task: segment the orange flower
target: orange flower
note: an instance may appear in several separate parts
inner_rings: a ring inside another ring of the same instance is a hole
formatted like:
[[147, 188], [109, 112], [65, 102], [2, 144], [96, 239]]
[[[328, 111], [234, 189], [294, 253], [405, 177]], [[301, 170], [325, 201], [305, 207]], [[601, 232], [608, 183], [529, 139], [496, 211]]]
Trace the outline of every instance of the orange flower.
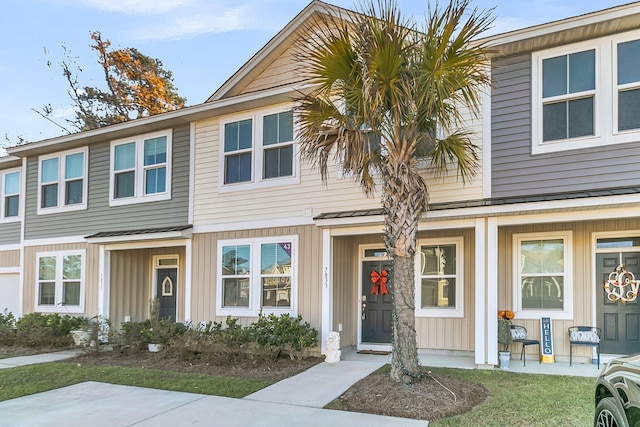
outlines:
[[510, 310], [498, 310], [498, 319], [510, 320], [514, 318], [515, 316], [514, 312]]

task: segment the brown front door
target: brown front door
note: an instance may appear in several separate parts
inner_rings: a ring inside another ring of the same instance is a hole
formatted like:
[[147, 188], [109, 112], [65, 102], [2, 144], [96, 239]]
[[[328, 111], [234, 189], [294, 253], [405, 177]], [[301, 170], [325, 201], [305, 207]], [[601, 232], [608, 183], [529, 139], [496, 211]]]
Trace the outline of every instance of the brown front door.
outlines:
[[392, 313], [393, 307], [391, 295], [392, 284], [391, 275], [391, 261], [362, 261], [362, 282], [361, 329], [362, 333], [361, 340], [364, 343], [372, 343], [387, 344], [391, 343], [392, 335]]
[[609, 278], [609, 274], [621, 263], [634, 275], [636, 280], [640, 280], [640, 253], [630, 252], [619, 252], [617, 253], [602, 253], [596, 254], [596, 323], [602, 330], [601, 353], [616, 354], [632, 354], [640, 352], [640, 304], [637, 298], [632, 302], [610, 301], [604, 289], [604, 282]]

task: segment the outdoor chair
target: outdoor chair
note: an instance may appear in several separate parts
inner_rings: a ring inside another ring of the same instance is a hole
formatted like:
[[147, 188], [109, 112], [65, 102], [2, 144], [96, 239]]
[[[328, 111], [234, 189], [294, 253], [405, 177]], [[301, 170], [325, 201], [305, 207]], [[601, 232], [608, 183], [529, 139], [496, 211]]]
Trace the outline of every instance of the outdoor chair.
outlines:
[[527, 346], [534, 345], [538, 346], [538, 356], [539, 364], [541, 360], [540, 355], [540, 344], [539, 340], [531, 339], [527, 338], [527, 331], [525, 327], [518, 325], [511, 325], [512, 342], [520, 343], [522, 344], [521, 359], [526, 367], [526, 359], [525, 350]]
[[601, 329], [597, 327], [587, 326], [573, 326], [568, 328], [569, 337], [570, 339], [570, 367], [572, 363], [572, 348], [574, 345], [595, 347], [597, 351], [597, 367], [600, 368], [600, 347]]

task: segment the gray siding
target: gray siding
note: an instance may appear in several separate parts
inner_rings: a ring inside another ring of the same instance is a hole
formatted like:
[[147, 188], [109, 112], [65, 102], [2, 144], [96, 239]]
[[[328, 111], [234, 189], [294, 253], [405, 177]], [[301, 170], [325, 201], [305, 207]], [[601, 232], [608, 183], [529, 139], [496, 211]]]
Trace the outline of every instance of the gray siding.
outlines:
[[172, 196], [170, 200], [109, 207], [109, 167], [110, 141], [91, 145], [89, 151], [88, 208], [84, 210], [43, 215], [37, 215], [37, 197], [38, 161], [37, 157], [29, 158], [27, 171], [26, 224], [25, 239], [37, 239], [75, 235], [88, 235], [102, 231], [129, 230], [180, 225], [187, 224], [188, 219], [190, 139], [188, 126], [173, 129], [172, 168]]
[[[634, 166], [640, 153], [640, 143], [631, 143], [537, 155], [531, 156], [531, 54], [495, 59], [492, 68], [493, 85], [492, 94], [491, 122], [492, 142], [492, 197], [503, 197], [575, 191], [632, 185], [640, 185], [640, 170]], [[623, 176], [605, 171], [626, 171]]]
[[0, 246], [10, 244], [16, 244], [20, 243], [20, 231], [22, 222], [17, 221], [19, 222], [0, 223]]

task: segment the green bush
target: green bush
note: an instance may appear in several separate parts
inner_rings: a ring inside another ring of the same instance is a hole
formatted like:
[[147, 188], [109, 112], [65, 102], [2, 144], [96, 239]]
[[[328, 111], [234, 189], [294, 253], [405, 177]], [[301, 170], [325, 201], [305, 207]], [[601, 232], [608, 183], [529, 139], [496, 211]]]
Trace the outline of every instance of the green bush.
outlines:
[[14, 316], [11, 312], [0, 313], [0, 345], [10, 346], [14, 345], [16, 338], [16, 320]]
[[71, 345], [73, 341], [69, 333], [72, 330], [81, 329], [86, 322], [84, 318], [67, 315], [53, 314], [45, 314], [34, 312], [25, 315], [16, 322], [16, 337], [15, 344], [20, 346], [31, 347], [63, 347]]
[[252, 331], [252, 335], [257, 343], [261, 346], [267, 348], [272, 349], [277, 357], [283, 354], [287, 354], [293, 359], [300, 359], [304, 357], [310, 348], [317, 344], [318, 331], [307, 322], [304, 322], [301, 316], [292, 317], [287, 314], [280, 315], [270, 314], [267, 316], [260, 314], [258, 321], [254, 323], [249, 327]]

